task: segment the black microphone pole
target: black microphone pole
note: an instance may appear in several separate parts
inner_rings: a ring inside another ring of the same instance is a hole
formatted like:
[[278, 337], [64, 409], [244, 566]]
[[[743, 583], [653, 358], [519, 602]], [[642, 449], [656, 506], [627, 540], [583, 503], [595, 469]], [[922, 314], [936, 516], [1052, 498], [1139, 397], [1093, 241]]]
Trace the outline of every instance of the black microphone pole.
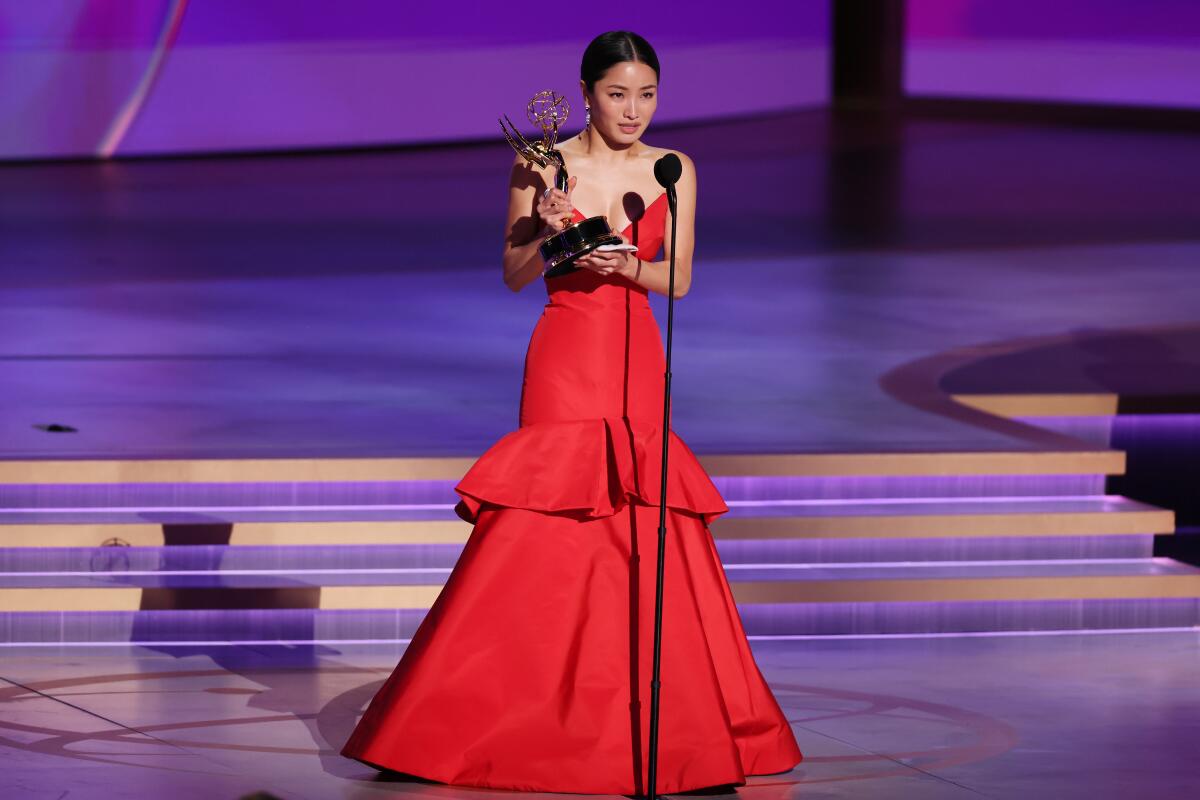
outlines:
[[668, 455], [671, 385], [671, 365], [676, 241], [676, 212], [677, 200], [675, 186], [681, 175], [682, 165], [678, 157], [670, 153], [655, 162], [654, 174], [657, 181], [665, 188], [671, 217], [671, 247], [668, 289], [668, 306], [664, 385], [664, 408], [662, 430], [662, 466], [660, 490], [660, 513], [659, 517], [653, 663], [649, 728], [649, 747], [648, 768], [649, 800], [656, 800], [656, 781], [659, 714], [660, 662], [663, 607], [663, 589], [666, 537], [666, 499], [668, 476]]

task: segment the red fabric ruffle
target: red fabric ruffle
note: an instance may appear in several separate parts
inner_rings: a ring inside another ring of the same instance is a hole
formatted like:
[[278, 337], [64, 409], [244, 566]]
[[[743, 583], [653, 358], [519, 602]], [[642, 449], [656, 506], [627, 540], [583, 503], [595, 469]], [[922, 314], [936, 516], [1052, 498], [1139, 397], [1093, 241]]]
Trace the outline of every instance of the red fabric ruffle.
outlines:
[[[659, 506], [662, 463], [661, 425], [620, 417], [602, 417], [591, 419], [532, 423], [504, 435], [475, 462], [454, 489], [462, 498], [454, 510], [460, 518], [474, 525], [483, 506], [520, 508], [550, 513], [559, 513], [583, 519], [611, 516], [630, 503]], [[699, 516], [708, 524], [729, 509], [701, 464], [681, 438], [671, 431], [669, 437], [667, 507]]]

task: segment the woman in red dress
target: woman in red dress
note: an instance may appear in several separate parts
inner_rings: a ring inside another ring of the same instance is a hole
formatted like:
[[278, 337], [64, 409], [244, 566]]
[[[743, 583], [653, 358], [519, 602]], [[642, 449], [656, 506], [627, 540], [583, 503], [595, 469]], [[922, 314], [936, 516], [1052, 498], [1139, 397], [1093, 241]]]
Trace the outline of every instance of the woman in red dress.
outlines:
[[[688, 156], [641, 142], [658, 103], [659, 63], [649, 44], [636, 34], [616, 30], [596, 38], [584, 53], [580, 77], [589, 122], [579, 135], [558, 144], [571, 176], [566, 193], [553, 188], [553, 169], [537, 170], [517, 156], [512, 167], [503, 281], [516, 292], [542, 275], [538, 245], [568, 220], [603, 214], [637, 251], [596, 252], [577, 261], [580, 270], [544, 280], [549, 299], [528, 343], [518, 429], [504, 436], [480, 457], [456, 487], [458, 516], [475, 525], [458, 562], [394, 671], [372, 700], [341, 753], [364, 763], [449, 784], [534, 791], [645, 795], [646, 787], [661, 463], [665, 358], [647, 292], [667, 293], [670, 252], [676, 255], [675, 295], [683, 296], [691, 285], [696, 176]], [[787, 772], [803, 758], [792, 731], [754, 661], [708, 526], [728, 507], [686, 443], [670, 431], [657, 791], [663, 793], [745, 783], [746, 775]], [[684, 166], [677, 188], [677, 238], [671, 241], [668, 204], [652, 173], [654, 162], [670, 151]]]

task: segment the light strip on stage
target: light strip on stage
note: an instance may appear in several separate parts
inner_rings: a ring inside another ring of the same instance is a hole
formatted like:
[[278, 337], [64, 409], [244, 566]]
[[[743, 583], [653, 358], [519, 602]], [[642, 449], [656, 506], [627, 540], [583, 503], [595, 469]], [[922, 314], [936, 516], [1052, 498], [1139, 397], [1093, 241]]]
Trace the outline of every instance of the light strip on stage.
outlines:
[[1200, 634], [1200, 626], [1185, 627], [1108, 629], [1083, 629], [996, 631], [941, 632], [880, 634], [814, 634], [748, 635], [747, 639], [762, 641], [865, 639], [909, 639], [1020, 636], [1095, 635], [1143, 633], [1191, 633]]
[[924, 497], [798, 499], [726, 501], [727, 506], [757, 507], [762, 506], [818, 506], [873, 505], [943, 504], [1020, 503], [1103, 500], [1128, 502], [1128, 498], [1120, 495], [1088, 494], [1090, 495], [1008, 496], [974, 496], [966, 497], [954, 496], [940, 497], [936, 496]]
[[[972, 637], [1095, 635], [1153, 633], [1183, 633], [1200, 634], [1200, 627], [1181, 627], [1108, 629], [1073, 629], [1030, 631], [986, 631], [880, 634], [747, 635], [750, 641], [851, 640], [884, 639], [967, 638]], [[410, 643], [412, 639], [332, 639], [312, 640], [294, 639], [289, 640], [197, 641], [71, 642], [0, 642], [0, 648], [35, 647], [166, 647], [193, 646], [200, 647], [219, 646], [271, 646], [320, 645], [324, 646], [351, 645], [389, 645]]]
[[[425, 568], [385, 568], [255, 569], [88, 571], [58, 571], [0, 572], [0, 578], [17, 577], [83, 577], [106, 576], [176, 576], [317, 575], [331, 574], [346, 575], [428, 574], [451, 573], [452, 567], [429, 567]], [[834, 569], [857, 568], [891, 568], [967, 566], [1083, 565], [1088, 564], [1128, 564], [1152, 562], [1174, 562], [1170, 558], [1152, 557], [1148, 558], [1044, 559], [1030, 560], [1011, 559], [987, 560], [873, 562], [837, 562], [753, 563], [721, 564], [725, 570], [754, 569]]]
[[1013, 559], [991, 560], [910, 561], [888, 562], [822, 562], [722, 564], [725, 569], [802, 569], [879, 568], [938, 567], [955, 566], [1020, 566], [1043, 565], [1123, 564], [1141, 564], [1150, 561], [1173, 561], [1171, 558], [1153, 558], [1039, 559], [1031, 560]]
[[[191, 506], [152, 506], [34, 507], [0, 507], [0, 514], [83, 513], [137, 512], [141, 513], [269, 511], [407, 511], [452, 510], [456, 504], [422, 504], [289, 505]], [[729, 507], [807, 506], [822, 507], [872, 505], [944, 504], [1021, 503], [1101, 500], [1129, 502], [1122, 495], [1081, 495], [942, 497], [854, 498], [757, 500], [725, 501]]]
[[130, 505], [124, 506], [74, 507], [22, 507], [0, 508], [0, 513], [100, 513], [123, 512], [154, 513], [191, 512], [278, 511], [282, 512], [311, 511], [385, 511], [452, 510], [455, 506], [451, 504], [372, 504], [350, 505], [286, 505], [190, 506], [163, 506], [155, 507]]
[[191, 576], [208, 575], [212, 576], [279, 575], [287, 576], [294, 575], [353, 574], [358, 575], [381, 574], [418, 574], [451, 573], [452, 567], [430, 567], [426, 568], [365, 568], [281, 569], [246, 569], [176, 570], [82, 571], [0, 572], [0, 578], [11, 577], [67, 577], [90, 576]]

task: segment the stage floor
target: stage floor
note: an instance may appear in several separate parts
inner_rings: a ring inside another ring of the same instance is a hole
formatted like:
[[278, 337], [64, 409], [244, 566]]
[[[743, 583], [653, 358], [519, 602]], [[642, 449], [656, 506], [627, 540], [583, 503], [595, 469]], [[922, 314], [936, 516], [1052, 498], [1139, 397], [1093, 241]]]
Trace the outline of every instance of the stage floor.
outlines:
[[[516, 426], [525, 346], [546, 298], [540, 281], [513, 295], [500, 281], [499, 255], [510, 150], [503, 143], [381, 153], [3, 166], [6, 190], [0, 198], [0, 358], [5, 363], [0, 459], [475, 456]], [[986, 420], [930, 412], [927, 399], [944, 391], [937, 374], [884, 382], [922, 360], [948, 353], [1000, 356], [1036, 342], [1059, 347], [1058, 358], [991, 371], [991, 391], [1109, 392], [1132, 374], [1141, 392], [1200, 393], [1200, 347], [1179, 348], [1163, 330], [1195, 325], [1200, 299], [1200, 219], [1193, 194], [1200, 181], [1200, 142], [1188, 135], [973, 122], [910, 121], [897, 141], [832, 142], [826, 111], [803, 111], [766, 118], [662, 131], [648, 138], [692, 154], [701, 182], [694, 289], [677, 304], [673, 377], [675, 428], [697, 453], [998, 451], [1044, 448]], [[856, 180], [864, 198], [892, 198], [870, 237], [837, 234]], [[71, 425], [76, 433], [48, 433], [36, 425]], [[665, 298], [653, 296], [656, 315], [665, 324]]]
[[[790, 773], [752, 778], [736, 792], [749, 800], [844, 798], [892, 800], [993, 797], [1033, 800], [1125, 800], [1130, 797], [1185, 798], [1200, 794], [1194, 739], [1200, 727], [1200, 686], [1195, 679], [1200, 633], [1126, 633], [753, 641], [755, 656], [792, 724], [806, 759]], [[512, 792], [453, 787], [386, 776], [337, 754], [362, 708], [395, 664], [404, 645], [343, 645], [310, 647], [270, 646], [7, 648], [0, 655], [0, 788], [10, 800], [70, 798], [214, 800], [266, 789], [281, 798], [502, 797]], [[663, 704], [671, 703], [669, 676], [664, 676]]]

